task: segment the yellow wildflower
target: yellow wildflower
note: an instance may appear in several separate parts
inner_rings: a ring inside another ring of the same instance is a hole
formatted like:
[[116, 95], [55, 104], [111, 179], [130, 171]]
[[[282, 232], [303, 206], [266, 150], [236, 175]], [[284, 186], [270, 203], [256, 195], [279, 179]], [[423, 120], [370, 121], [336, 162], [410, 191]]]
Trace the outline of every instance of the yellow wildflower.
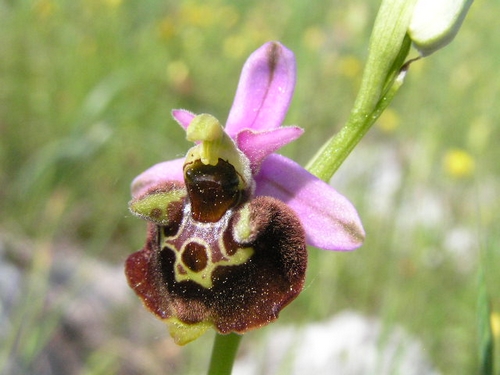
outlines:
[[491, 329], [494, 337], [499, 338], [500, 338], [500, 313], [496, 312], [492, 312], [490, 316], [490, 319]]
[[473, 173], [475, 168], [475, 163], [473, 158], [467, 151], [460, 149], [451, 149], [446, 152], [443, 161], [443, 165], [446, 173], [453, 177], [458, 178], [470, 177]]

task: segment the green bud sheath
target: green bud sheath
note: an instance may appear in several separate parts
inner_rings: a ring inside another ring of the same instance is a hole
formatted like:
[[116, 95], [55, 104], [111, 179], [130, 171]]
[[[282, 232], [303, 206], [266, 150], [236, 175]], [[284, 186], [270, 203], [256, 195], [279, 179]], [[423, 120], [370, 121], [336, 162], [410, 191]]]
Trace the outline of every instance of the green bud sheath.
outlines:
[[458, 32], [465, 17], [473, 1], [474, 0], [419, 0], [416, 5], [409, 26], [408, 32], [415, 46], [419, 51], [422, 56], [427, 56], [449, 44]]

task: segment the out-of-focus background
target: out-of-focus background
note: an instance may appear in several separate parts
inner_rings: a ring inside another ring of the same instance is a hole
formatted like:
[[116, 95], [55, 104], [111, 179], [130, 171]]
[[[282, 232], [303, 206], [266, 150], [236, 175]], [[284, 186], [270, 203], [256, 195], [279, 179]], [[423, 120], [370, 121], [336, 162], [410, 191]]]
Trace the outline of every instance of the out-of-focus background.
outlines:
[[[189, 146], [180, 127], [170, 117], [173, 108], [210, 113], [224, 122], [231, 105], [241, 68], [247, 56], [267, 40], [279, 40], [296, 53], [298, 69], [296, 93], [285, 123], [305, 127], [304, 136], [281, 151], [305, 165], [326, 138], [338, 131], [347, 118], [359, 85], [378, 0], [320, 1], [144, 0], [0, 0], [0, 374], [200, 374], [206, 369], [213, 332], [181, 349], [172, 343], [165, 326], [144, 310], [124, 279], [122, 265], [128, 255], [143, 246], [146, 224], [128, 213], [129, 185], [134, 176], [153, 164], [183, 155]], [[396, 330], [421, 349], [412, 359], [442, 374], [473, 374], [478, 367], [476, 309], [479, 269], [483, 269], [492, 304], [491, 321], [498, 345], [500, 332], [500, 246], [499, 216], [500, 158], [499, 95], [500, 91], [499, 4], [491, 0], [474, 3], [461, 31], [450, 46], [411, 66], [406, 82], [394, 102], [337, 173], [331, 183], [355, 204], [368, 232], [364, 246], [352, 253], [327, 252], [311, 248], [307, 285], [302, 295], [282, 312], [279, 322], [246, 335], [240, 354], [262, 364], [281, 343], [295, 341], [288, 336], [273, 347], [271, 341], [291, 325], [305, 327], [348, 315], [365, 322], [346, 332], [333, 330], [321, 346], [371, 331], [374, 351], [366, 352], [361, 345], [352, 347], [356, 360], [385, 358], [381, 345]], [[308, 353], [307, 347], [294, 354], [294, 358]], [[287, 362], [285, 354], [281, 371], [286, 374]]]

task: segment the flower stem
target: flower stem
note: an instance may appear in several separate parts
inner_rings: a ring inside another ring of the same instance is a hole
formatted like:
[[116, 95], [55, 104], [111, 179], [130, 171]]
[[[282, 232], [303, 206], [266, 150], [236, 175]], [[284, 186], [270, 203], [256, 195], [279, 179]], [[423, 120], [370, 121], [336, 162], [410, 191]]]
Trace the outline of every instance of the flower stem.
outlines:
[[360, 89], [349, 118], [345, 126], [321, 148], [308, 165], [307, 169], [312, 173], [323, 180], [328, 181], [384, 110], [389, 104], [402, 84], [407, 65], [403, 66], [411, 46], [411, 40], [406, 33], [415, 0], [383, 0], [375, 23], [370, 42], [370, 50]]
[[409, 65], [414, 60], [410, 60], [408, 63], [404, 64], [387, 91], [381, 98], [371, 113], [364, 113], [354, 108], [345, 126], [335, 135], [327, 141], [310, 162], [306, 168], [319, 178], [328, 181], [375, 122], [391, 102], [402, 85]]
[[208, 374], [209, 375], [231, 375], [233, 365], [242, 336], [237, 334], [232, 333], [227, 335], [216, 334], [214, 342]]

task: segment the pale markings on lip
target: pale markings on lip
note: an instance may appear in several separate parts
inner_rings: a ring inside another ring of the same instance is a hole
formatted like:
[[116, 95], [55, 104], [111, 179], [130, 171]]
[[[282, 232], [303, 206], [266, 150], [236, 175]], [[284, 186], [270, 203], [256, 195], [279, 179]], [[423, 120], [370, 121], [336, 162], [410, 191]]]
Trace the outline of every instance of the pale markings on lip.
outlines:
[[[186, 204], [182, 221], [180, 225], [177, 233], [173, 236], [163, 238], [163, 244], [162, 248], [166, 248], [173, 252], [175, 256], [175, 262], [173, 267], [175, 278], [177, 282], [188, 281], [192, 281], [207, 289], [212, 288], [213, 284], [212, 274], [219, 266], [232, 266], [244, 264], [253, 255], [254, 251], [252, 247], [244, 247], [238, 248], [231, 256], [223, 241], [223, 234], [227, 229], [231, 218], [234, 213], [234, 210], [228, 210], [218, 222], [212, 223], [204, 223], [193, 220], [190, 211], [190, 204]], [[188, 254], [191, 244], [198, 244], [198, 253], [203, 259], [191, 259], [190, 255], [196, 256], [196, 254]], [[196, 262], [204, 262], [204, 267], [197, 269]], [[201, 249], [202, 247], [205, 251], [204, 256]]]

